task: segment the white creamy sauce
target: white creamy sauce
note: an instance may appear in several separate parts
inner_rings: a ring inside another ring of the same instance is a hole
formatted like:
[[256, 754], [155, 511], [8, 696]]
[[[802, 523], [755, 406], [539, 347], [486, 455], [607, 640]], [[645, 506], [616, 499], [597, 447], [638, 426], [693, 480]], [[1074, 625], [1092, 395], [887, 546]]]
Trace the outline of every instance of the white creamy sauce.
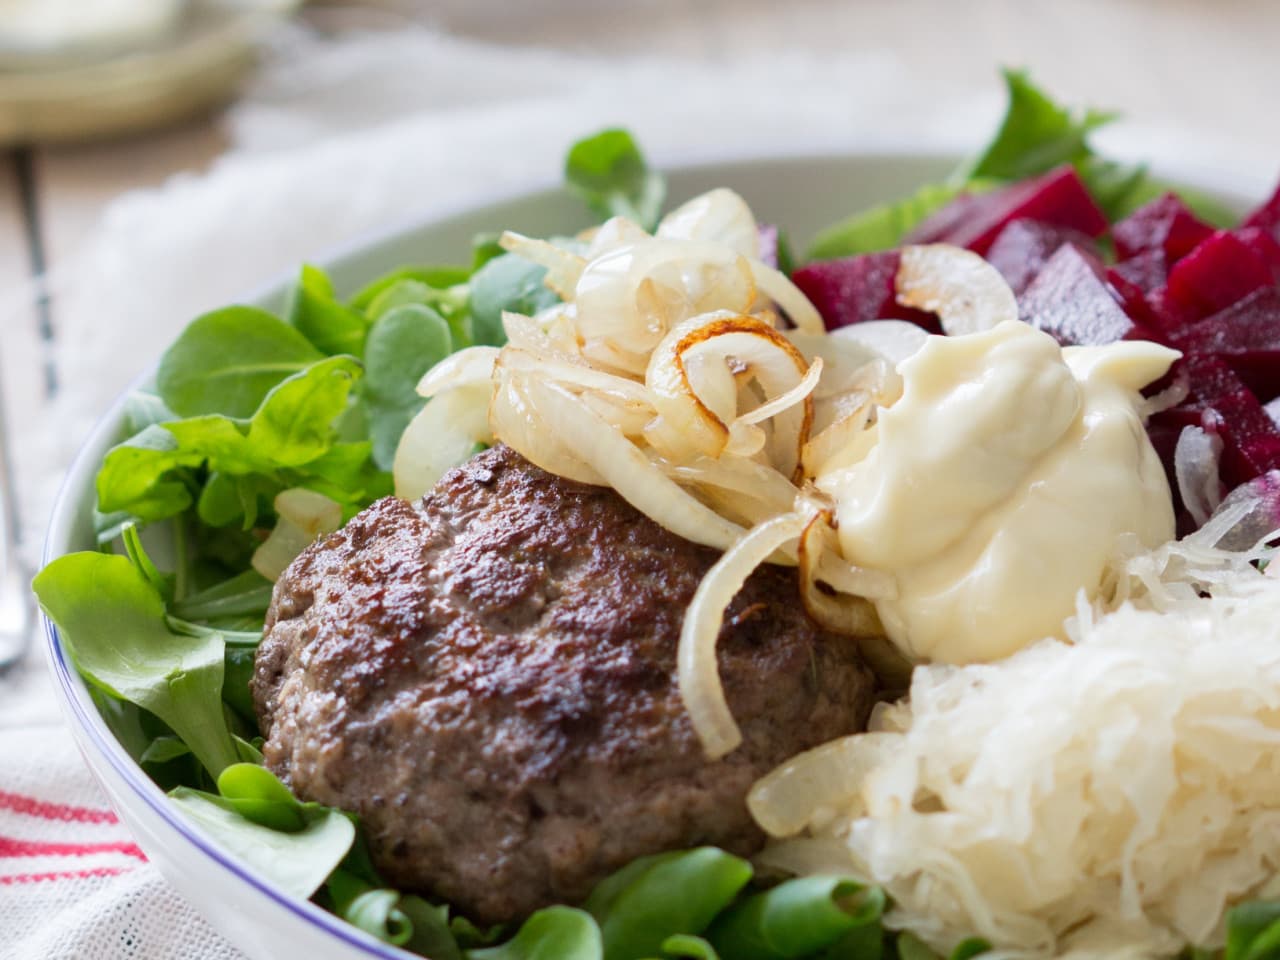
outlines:
[[1118, 536], [1131, 532], [1150, 548], [1174, 536], [1174, 517], [1169, 486], [1137, 412], [1141, 388], [1163, 375], [1179, 354], [1156, 344], [1139, 341], [1063, 350], [1051, 337], [1020, 322], [1005, 322], [985, 332], [956, 337], [934, 337], [898, 367], [904, 383], [902, 398], [881, 412], [856, 461], [819, 479], [818, 486], [836, 500], [842, 553], [851, 563], [893, 574], [898, 594], [875, 604], [889, 638], [912, 658], [959, 664], [999, 659], [1043, 637], [1061, 636], [1079, 589], [1095, 594]]

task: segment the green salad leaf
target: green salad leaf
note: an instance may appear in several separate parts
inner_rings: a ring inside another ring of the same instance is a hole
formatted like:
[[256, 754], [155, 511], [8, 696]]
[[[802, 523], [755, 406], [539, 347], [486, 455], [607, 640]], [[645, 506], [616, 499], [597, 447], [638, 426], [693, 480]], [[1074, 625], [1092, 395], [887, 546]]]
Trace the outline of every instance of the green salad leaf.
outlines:
[[[339, 356], [317, 360], [272, 385], [247, 421], [215, 412], [151, 425], [108, 452], [96, 479], [99, 512], [120, 512], [148, 522], [180, 514], [192, 504], [197, 481], [188, 471], [203, 466], [213, 474], [200, 497], [200, 517], [211, 525], [224, 525], [244, 517], [246, 528], [254, 523], [261, 503], [268, 503], [277, 492], [291, 486], [322, 486], [321, 492], [332, 495], [325, 458], [338, 447], [336, 421], [344, 413], [363, 368], [353, 357]], [[345, 502], [359, 499], [376, 478], [369, 475], [362, 484], [349, 470], [344, 480], [353, 487], [341, 491]], [[355, 446], [360, 453], [361, 470], [369, 449]]]
[[883, 891], [876, 887], [868, 887], [851, 878], [819, 875], [793, 879], [740, 901], [717, 918], [707, 937], [720, 953], [738, 960], [789, 960], [806, 957], [833, 945], [854, 927], [878, 926], [886, 901]]
[[368, 322], [360, 310], [342, 303], [336, 298], [331, 280], [322, 269], [305, 264], [293, 289], [285, 313], [288, 322], [321, 351], [328, 354], [347, 354], [358, 357], [363, 355], [365, 337], [368, 331]]
[[530, 315], [560, 301], [557, 295], [544, 285], [547, 269], [508, 252], [487, 261], [473, 276], [471, 282], [471, 315], [474, 340], [476, 344], [500, 346], [507, 341], [500, 317], [505, 310]]
[[365, 357], [366, 375], [364, 390], [374, 462], [383, 469], [390, 470], [401, 434], [426, 401], [415, 392], [418, 382], [429, 369], [454, 351], [450, 326], [434, 309], [418, 303], [407, 303], [390, 309], [375, 321], [369, 333]]
[[1032, 82], [1026, 71], [1003, 70], [1008, 97], [1007, 110], [992, 140], [973, 157], [960, 165], [944, 182], [925, 185], [910, 197], [880, 205], [850, 217], [820, 232], [809, 249], [808, 259], [825, 259], [889, 249], [900, 244], [905, 236], [932, 214], [963, 193], [980, 193], [1047, 172], [1063, 164], [1073, 164], [1101, 209], [1114, 221], [1150, 198], [1146, 189], [1148, 180], [1144, 166], [1118, 163], [1099, 157], [1088, 142], [1090, 134], [1115, 119], [1114, 113], [1090, 110], [1074, 112], [1056, 102]]
[[663, 956], [683, 960], [720, 960], [720, 956], [714, 947], [706, 940], [700, 937], [686, 934], [678, 934], [667, 938], [662, 944]]
[[564, 168], [565, 180], [569, 187], [579, 194], [591, 209], [603, 218], [625, 216], [651, 232], [657, 226], [665, 194], [665, 179], [658, 173], [649, 169], [644, 157], [631, 135], [626, 130], [614, 128], [605, 130], [577, 142], [569, 149]]
[[679, 934], [701, 934], [750, 880], [753, 872], [750, 864], [715, 847], [701, 848], [640, 858], [600, 883], [584, 906], [601, 925], [605, 960], [630, 960], [658, 955], [666, 938]]
[[555, 906], [538, 911], [528, 918], [510, 941], [493, 947], [469, 950], [466, 954], [467, 960], [600, 960], [604, 956], [600, 929], [591, 915], [581, 910], [563, 906]]
[[223, 713], [221, 694], [224, 672], [224, 639], [214, 631], [198, 637], [174, 632], [167, 623], [164, 601], [156, 588], [126, 557], [85, 551], [58, 558], [37, 574], [32, 586], [44, 610], [59, 629], [80, 673], [108, 694], [148, 710], [169, 725], [214, 777], [239, 759]]
[[1280, 956], [1280, 901], [1254, 901], [1237, 906], [1227, 913], [1227, 940], [1223, 960], [1277, 960]]
[[157, 371], [157, 392], [167, 407], [183, 418], [213, 413], [235, 418], [251, 416], [274, 386], [324, 356], [300, 331], [269, 313], [254, 307], [234, 306], [203, 315], [192, 322], [163, 356]]
[[301, 830], [285, 831], [247, 819], [228, 799], [179, 786], [168, 795], [182, 812], [222, 847], [244, 860], [257, 872], [289, 893], [305, 899], [316, 892], [345, 856], [355, 838], [355, 827], [347, 816], [335, 810], [308, 804]]

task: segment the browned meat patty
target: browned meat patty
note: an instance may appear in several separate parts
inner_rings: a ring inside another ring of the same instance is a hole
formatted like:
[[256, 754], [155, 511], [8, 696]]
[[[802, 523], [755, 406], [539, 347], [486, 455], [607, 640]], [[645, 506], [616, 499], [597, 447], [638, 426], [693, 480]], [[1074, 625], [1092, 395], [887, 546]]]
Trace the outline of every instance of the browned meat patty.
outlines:
[[732, 604], [720, 637], [719, 664], [729, 702], [744, 732], [744, 746], [718, 763], [704, 759], [676, 687], [676, 649], [684, 610], [717, 553], [676, 537], [646, 518], [609, 489], [582, 485], [547, 473], [500, 445], [446, 475], [420, 505], [385, 498], [303, 553], [278, 581], [253, 682], [269, 766], [302, 797], [356, 812], [362, 817], [376, 865], [393, 884], [445, 899], [480, 922], [506, 921], [552, 903], [581, 901], [600, 878], [641, 855], [706, 843], [749, 855], [764, 842], [743, 804], [748, 788], [760, 775], [801, 750], [863, 728], [873, 697], [873, 680], [848, 639], [823, 633], [802, 612], [793, 570], [767, 566], [756, 572]]

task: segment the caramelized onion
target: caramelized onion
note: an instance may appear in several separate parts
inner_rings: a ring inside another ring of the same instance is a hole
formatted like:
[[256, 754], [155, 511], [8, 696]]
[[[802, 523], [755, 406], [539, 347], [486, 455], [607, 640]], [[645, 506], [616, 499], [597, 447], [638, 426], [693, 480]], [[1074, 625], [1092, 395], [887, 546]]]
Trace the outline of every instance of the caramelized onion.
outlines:
[[290, 488], [277, 495], [273, 504], [279, 519], [268, 537], [255, 551], [251, 560], [252, 567], [263, 576], [274, 582], [303, 550], [322, 535], [337, 530], [341, 524], [342, 512], [340, 504], [322, 494], [303, 488]]
[[752, 572], [781, 546], [800, 535], [806, 521], [800, 514], [792, 513], [776, 517], [759, 525], [732, 544], [702, 580], [685, 615], [678, 650], [678, 682], [681, 695], [695, 731], [707, 756], [714, 761], [734, 750], [741, 742], [741, 733], [727, 704], [718, 672], [716, 645], [725, 610]]
[[897, 300], [901, 304], [937, 314], [946, 333], [953, 336], [981, 332], [1006, 321], [1019, 319], [1014, 294], [1001, 274], [977, 253], [945, 244], [904, 246], [895, 282]]
[[494, 367], [500, 351], [497, 347], [480, 346], [464, 349], [448, 356], [433, 366], [419, 381], [415, 391], [421, 396], [430, 397], [447, 389], [459, 386], [478, 384], [490, 385], [492, 381]]
[[490, 379], [450, 388], [432, 397], [406, 428], [397, 447], [392, 470], [396, 495], [407, 500], [416, 500], [429, 491], [446, 471], [468, 459], [478, 446], [492, 441], [488, 418], [488, 407], [493, 387]]

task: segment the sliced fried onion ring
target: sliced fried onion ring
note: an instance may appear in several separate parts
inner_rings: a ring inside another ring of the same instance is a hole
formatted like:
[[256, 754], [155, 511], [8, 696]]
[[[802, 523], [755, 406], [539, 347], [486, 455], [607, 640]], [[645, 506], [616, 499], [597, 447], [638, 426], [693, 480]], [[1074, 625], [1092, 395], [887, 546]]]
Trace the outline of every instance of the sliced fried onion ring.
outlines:
[[588, 262], [583, 257], [546, 240], [531, 238], [512, 231], [506, 231], [500, 236], [499, 243], [505, 250], [548, 269], [544, 283], [565, 301], [570, 299]]
[[465, 349], [446, 357], [431, 368], [419, 381], [415, 391], [421, 396], [430, 397], [454, 387], [478, 384], [491, 385], [494, 367], [500, 351], [497, 347], [480, 346]]
[[945, 244], [904, 246], [895, 282], [897, 299], [900, 304], [938, 314], [945, 333], [954, 336], [980, 332], [992, 328], [1001, 322], [1018, 319], [1018, 310], [1014, 294], [1001, 274], [978, 254]]
[[782, 546], [800, 535], [805, 525], [805, 517], [797, 512], [776, 517], [757, 526], [734, 543], [703, 578], [685, 615], [678, 650], [678, 686], [693, 726], [707, 756], [713, 760], [723, 757], [741, 744], [742, 736], [726, 701], [717, 666], [716, 645], [725, 610], [752, 572]]
[[[571, 392], [554, 383], [527, 379], [524, 388], [538, 416], [547, 424], [554, 424], [557, 438], [576, 458], [598, 476], [600, 483], [610, 486], [637, 509], [674, 533], [696, 543], [725, 550], [743, 533], [741, 527], [724, 519], [684, 491], [617, 429], [583, 404]], [[499, 437], [527, 457], [526, 451], [494, 428]]]
[[857, 800], [867, 775], [886, 759], [886, 752], [895, 748], [899, 740], [891, 734], [871, 733], [855, 735], [834, 740], [793, 757], [756, 782], [748, 793], [747, 806], [756, 822], [773, 837], [788, 837], [797, 834], [811, 824], [827, 810], [833, 811], [846, 809]]
[[452, 387], [432, 397], [406, 428], [397, 447], [392, 470], [396, 496], [413, 501], [424, 495], [446, 471], [468, 459], [479, 445], [492, 441], [488, 418], [488, 409], [493, 387], [490, 379]]
[[790, 397], [790, 402], [766, 416], [777, 420], [770, 454], [786, 476], [794, 474], [813, 419], [812, 387], [799, 391], [809, 371], [803, 356], [792, 343], [766, 323], [754, 317], [721, 312], [683, 322], [670, 332], [652, 353], [645, 381], [660, 417], [647, 436], [656, 449], [669, 458], [683, 460], [698, 456], [719, 457], [729, 446], [738, 455], [754, 455], [763, 435], [749, 430], [732, 430], [739, 420], [748, 426], [767, 418], [743, 419], [737, 415], [738, 375], [747, 374], [759, 384], [767, 398]]
[[[806, 610], [815, 621], [829, 630], [855, 638], [863, 658], [889, 689], [905, 689], [912, 666], [887, 639], [875, 608], [867, 597], [891, 597], [897, 588], [891, 577], [875, 571], [863, 570], [837, 559], [838, 542], [830, 525], [830, 515], [824, 511], [816, 514], [809, 520], [800, 538], [797, 552], [801, 598]], [[833, 589], [829, 593], [820, 587], [823, 582]]]

